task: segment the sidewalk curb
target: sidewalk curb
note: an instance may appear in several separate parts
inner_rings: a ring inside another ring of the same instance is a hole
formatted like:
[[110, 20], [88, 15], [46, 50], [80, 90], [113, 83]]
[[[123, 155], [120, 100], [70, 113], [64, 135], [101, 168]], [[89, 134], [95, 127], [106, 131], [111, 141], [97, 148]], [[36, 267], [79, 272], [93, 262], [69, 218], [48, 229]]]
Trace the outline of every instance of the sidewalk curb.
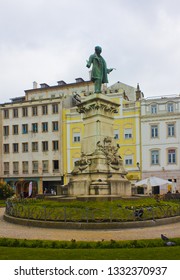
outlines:
[[170, 224], [180, 222], [180, 216], [170, 217], [171, 218], [166, 218], [155, 220], [138, 221], [130, 222], [120, 222], [106, 223], [108, 222], [102, 223], [84, 223], [78, 222], [80, 223], [72, 222], [65, 222], [47, 221], [35, 220], [18, 218], [10, 216], [4, 213], [3, 218], [4, 220], [10, 223], [21, 225], [29, 227], [51, 228], [60, 229], [64, 229], [95, 230], [102, 230], [121, 229], [138, 228], [151, 227]]

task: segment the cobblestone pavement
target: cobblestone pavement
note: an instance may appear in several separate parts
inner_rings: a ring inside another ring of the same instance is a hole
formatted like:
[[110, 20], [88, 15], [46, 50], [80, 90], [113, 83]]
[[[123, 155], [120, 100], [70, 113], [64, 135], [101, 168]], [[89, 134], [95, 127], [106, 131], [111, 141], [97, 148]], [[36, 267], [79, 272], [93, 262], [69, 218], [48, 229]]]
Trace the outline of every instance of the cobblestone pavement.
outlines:
[[176, 237], [180, 237], [180, 223], [169, 224], [167, 225], [159, 226], [144, 228], [131, 229], [101, 230], [74, 230], [43, 228], [34, 227], [30, 227], [12, 224], [5, 221], [3, 219], [4, 208], [0, 208], [0, 237], [14, 238], [23, 239], [33, 239], [56, 240], [69, 240], [73, 239], [81, 241], [99, 241], [103, 239], [106, 240], [128, 240], [147, 239], [160, 238], [160, 234], [162, 233], [166, 235], [171, 238]]

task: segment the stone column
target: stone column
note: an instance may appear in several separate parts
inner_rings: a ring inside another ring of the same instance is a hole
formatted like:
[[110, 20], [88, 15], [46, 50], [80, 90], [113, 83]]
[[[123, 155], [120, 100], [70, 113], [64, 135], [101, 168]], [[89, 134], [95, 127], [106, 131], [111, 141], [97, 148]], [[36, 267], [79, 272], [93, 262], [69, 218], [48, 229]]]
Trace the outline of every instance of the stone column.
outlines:
[[92, 153], [97, 149], [97, 145], [98, 141], [103, 142], [104, 138], [108, 137], [113, 140], [113, 129], [114, 113], [117, 113], [119, 105], [116, 103], [111, 101], [109, 97], [104, 94], [94, 94], [87, 97], [86, 100], [78, 105], [78, 112], [83, 114], [84, 130], [84, 136], [82, 142], [82, 152], [86, 154]]

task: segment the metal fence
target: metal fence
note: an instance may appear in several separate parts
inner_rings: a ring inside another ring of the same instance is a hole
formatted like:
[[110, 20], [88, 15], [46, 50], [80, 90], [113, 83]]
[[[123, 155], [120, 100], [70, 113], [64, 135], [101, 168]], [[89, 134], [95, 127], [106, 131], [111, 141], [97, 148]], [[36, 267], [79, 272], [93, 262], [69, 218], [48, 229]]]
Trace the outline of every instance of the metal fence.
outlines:
[[47, 221], [68, 222], [75, 222], [92, 223], [96, 222], [100, 223], [107, 222], [111, 223], [116, 222], [134, 221], [155, 220], [157, 219], [171, 217], [180, 215], [180, 205], [168, 206], [170, 205], [161, 205], [150, 207], [134, 208], [136, 207], [111, 207], [104, 209], [97, 209], [74, 207], [55, 207], [57, 208], [41, 206], [32, 205], [34, 206], [19, 204], [8, 202], [6, 205], [6, 214], [14, 217], [26, 219]]

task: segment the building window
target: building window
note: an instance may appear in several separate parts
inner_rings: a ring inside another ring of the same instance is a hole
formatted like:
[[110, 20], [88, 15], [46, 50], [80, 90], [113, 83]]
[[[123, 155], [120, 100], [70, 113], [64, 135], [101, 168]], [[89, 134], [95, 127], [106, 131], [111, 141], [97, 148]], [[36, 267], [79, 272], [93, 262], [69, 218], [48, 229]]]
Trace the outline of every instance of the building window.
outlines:
[[43, 115], [47, 115], [48, 113], [48, 106], [47, 105], [43, 105], [42, 108], [42, 113]]
[[52, 121], [52, 131], [58, 131], [58, 121], [54, 121], [53, 123]]
[[114, 139], [119, 139], [119, 131], [120, 130], [116, 129], [114, 131]]
[[32, 109], [32, 116], [37, 116], [38, 114], [38, 107], [37, 106], [33, 106]]
[[32, 142], [32, 152], [38, 152], [38, 142]]
[[73, 142], [80, 142], [80, 132], [74, 132], [73, 135]]
[[19, 174], [19, 162], [13, 162], [13, 174]]
[[27, 143], [22, 143], [22, 152], [28, 152], [28, 143], [26, 142]]
[[7, 119], [9, 118], [9, 111], [10, 110], [6, 109], [4, 111], [4, 118]]
[[125, 156], [124, 162], [125, 160], [125, 165], [131, 166], [133, 163], [133, 159], [132, 155], [127, 155], [129, 156]]
[[22, 164], [22, 170], [23, 174], [27, 174], [28, 172], [28, 161], [23, 161]]
[[13, 111], [13, 116], [14, 118], [18, 118], [18, 108], [14, 108]]
[[13, 135], [18, 135], [18, 125], [13, 125]]
[[169, 103], [168, 102], [167, 107], [168, 112], [173, 112], [174, 110], [174, 104], [173, 103]]
[[38, 123], [33, 123], [32, 126], [32, 131], [33, 133], [37, 133], [38, 131]]
[[4, 136], [8, 136], [9, 134], [9, 126], [4, 126], [3, 129]]
[[151, 153], [151, 165], [158, 165], [159, 163], [159, 151], [157, 150], [152, 150]]
[[52, 148], [55, 152], [56, 151], [59, 149], [59, 141], [52, 141]]
[[176, 150], [175, 149], [171, 149], [169, 150], [168, 151], [168, 164], [175, 164], [176, 162]]
[[167, 125], [168, 131], [168, 137], [172, 137], [175, 136], [175, 125], [173, 124], [169, 124]]
[[152, 125], [151, 128], [151, 138], [155, 138], [158, 137], [158, 126], [156, 125]]
[[22, 124], [22, 134], [27, 134], [28, 132], [28, 124]]
[[58, 112], [59, 107], [57, 103], [56, 104], [52, 104], [52, 110], [53, 114], [57, 114]]
[[155, 104], [151, 105], [151, 114], [157, 114], [157, 106], [158, 105]]
[[53, 160], [53, 172], [58, 172], [59, 170], [59, 161], [57, 160]]
[[9, 144], [4, 144], [4, 153], [7, 154], [9, 153]]
[[4, 162], [4, 175], [8, 175], [9, 173], [9, 162]]
[[124, 129], [124, 138], [127, 139], [131, 139], [132, 137], [132, 128], [127, 128], [129, 129]]
[[38, 173], [38, 161], [33, 161], [32, 164], [32, 173]]
[[43, 152], [48, 151], [48, 141], [43, 141], [42, 144], [42, 150]]
[[42, 167], [43, 173], [48, 173], [48, 167], [49, 163], [48, 160], [44, 160], [43, 162], [42, 160]]
[[13, 153], [18, 153], [19, 149], [19, 147], [18, 143], [13, 143]]
[[23, 107], [22, 110], [22, 115], [23, 117], [27, 117], [28, 115], [28, 108], [27, 107]]
[[43, 122], [42, 125], [42, 132], [48, 132], [48, 122]]

